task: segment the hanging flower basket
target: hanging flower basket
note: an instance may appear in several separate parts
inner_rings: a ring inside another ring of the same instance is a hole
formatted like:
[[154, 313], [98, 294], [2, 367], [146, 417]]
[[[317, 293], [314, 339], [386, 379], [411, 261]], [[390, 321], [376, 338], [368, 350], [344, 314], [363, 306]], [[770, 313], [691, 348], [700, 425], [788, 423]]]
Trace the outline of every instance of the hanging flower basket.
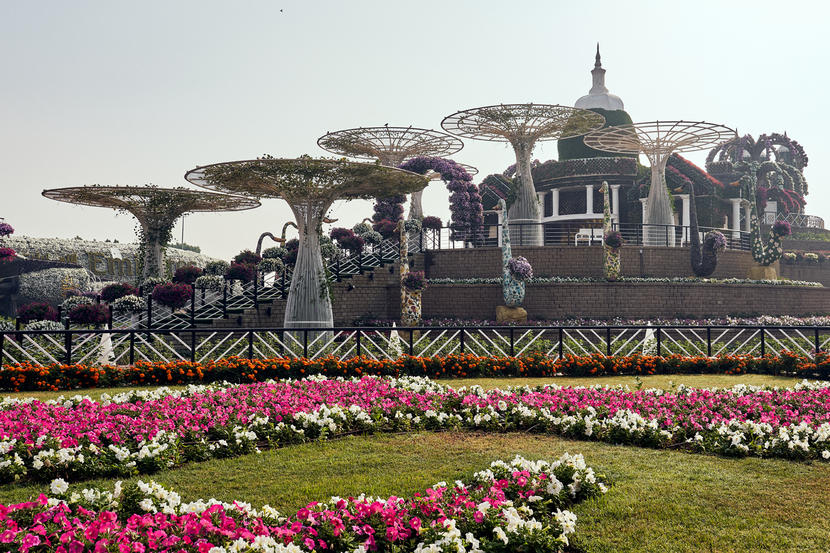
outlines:
[[422, 292], [427, 286], [427, 282], [423, 271], [411, 271], [406, 274], [402, 280], [402, 284], [407, 291], [412, 292]]
[[619, 231], [611, 231], [606, 233], [603, 238], [606, 246], [614, 250], [619, 249], [623, 245], [624, 241], [623, 237]]
[[85, 325], [93, 325], [97, 326], [107, 323], [109, 319], [108, 310], [103, 304], [90, 303], [77, 305], [70, 310], [68, 316], [70, 322]]
[[24, 324], [32, 321], [41, 320], [45, 320], [58, 321], [58, 313], [52, 306], [44, 302], [34, 302], [32, 303], [26, 304], [18, 308], [17, 315]]
[[100, 291], [101, 299], [109, 303], [111, 303], [122, 297], [129, 295], [133, 295], [138, 296], [139, 294], [138, 289], [126, 282], [114, 283], [106, 286]]
[[522, 256], [518, 256], [510, 259], [508, 262], [508, 269], [512, 277], [519, 281], [523, 282], [533, 277], [532, 267], [528, 260]]
[[168, 283], [158, 285], [153, 289], [152, 296], [153, 300], [160, 304], [174, 309], [183, 307], [191, 299], [192, 291], [191, 286], [181, 283]]
[[772, 231], [777, 235], [782, 237], [787, 236], [791, 234], [791, 226], [789, 222], [781, 220], [779, 220], [774, 223], [772, 227]]

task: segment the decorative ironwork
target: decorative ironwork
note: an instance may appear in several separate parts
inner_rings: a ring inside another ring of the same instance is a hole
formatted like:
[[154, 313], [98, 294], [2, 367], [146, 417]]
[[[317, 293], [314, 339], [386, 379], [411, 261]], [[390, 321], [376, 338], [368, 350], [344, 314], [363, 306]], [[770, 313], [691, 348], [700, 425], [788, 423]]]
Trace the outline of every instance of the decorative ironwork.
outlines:
[[428, 181], [421, 175], [382, 165], [350, 162], [343, 160], [318, 159], [304, 156], [296, 159], [265, 158], [221, 163], [195, 168], [184, 175], [187, 180], [200, 186], [241, 195], [284, 199], [290, 206], [295, 216], [299, 234], [299, 248], [287, 300], [284, 326], [330, 328], [333, 321], [328, 285], [319, 244], [319, 233], [323, 219], [334, 200], [382, 197], [421, 190]]
[[50, 199], [80, 205], [105, 207], [131, 213], [138, 220], [141, 230], [139, 237], [144, 252], [142, 278], [150, 276], [163, 277], [163, 251], [170, 238], [170, 233], [177, 219], [187, 213], [198, 212], [238, 211], [256, 208], [261, 205], [257, 200], [233, 195], [209, 193], [204, 191], [184, 188], [161, 188], [153, 186], [136, 187], [126, 186], [100, 186], [96, 185], [43, 190], [42, 195]]
[[[582, 135], [603, 126], [606, 121], [603, 116], [591, 111], [558, 105], [529, 104], [505, 104], [480, 107], [457, 112], [446, 117], [442, 122], [442, 129], [459, 136], [489, 141], [505, 141], [512, 144], [516, 157], [519, 186], [515, 200], [509, 209], [509, 218], [516, 223], [536, 223], [541, 219], [531, 171], [531, 158], [536, 142]], [[534, 232], [529, 236], [514, 235], [510, 238], [518, 245], [542, 245], [543, 239], [541, 232]]]
[[[665, 170], [668, 157], [673, 153], [701, 150], [728, 140], [737, 135], [736, 131], [723, 125], [697, 121], [681, 121], [655, 121], [608, 127], [594, 131], [584, 137], [585, 145], [594, 149], [616, 153], [626, 153], [631, 154], [642, 153], [648, 157], [651, 165], [651, 182], [644, 220], [644, 224], [659, 225], [673, 225], [673, 215], [665, 179]], [[646, 244], [657, 243], [660, 239], [656, 232], [643, 238]]]
[[420, 156], [446, 157], [463, 149], [463, 143], [460, 139], [438, 131], [413, 127], [391, 127], [387, 125], [374, 127], [362, 127], [329, 132], [319, 138], [317, 144], [323, 149], [332, 153], [361, 159], [378, 160], [382, 165], [397, 167], [407, 159]]

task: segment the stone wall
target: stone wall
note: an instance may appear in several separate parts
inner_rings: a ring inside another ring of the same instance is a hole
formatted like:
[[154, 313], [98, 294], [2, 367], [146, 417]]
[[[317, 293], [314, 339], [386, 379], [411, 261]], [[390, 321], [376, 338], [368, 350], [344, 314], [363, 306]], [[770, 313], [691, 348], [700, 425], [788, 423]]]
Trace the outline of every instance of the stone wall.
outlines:
[[780, 263], [780, 276], [787, 279], [820, 282], [825, 286], [830, 287], [830, 264], [826, 263], [817, 265], [807, 265], [803, 263], [791, 265]]
[[[577, 247], [557, 246], [533, 247], [513, 247], [513, 256], [525, 256], [532, 265], [535, 276], [570, 276], [603, 277], [602, 256], [602, 247], [598, 245]], [[425, 263], [428, 278], [501, 277], [501, 250], [497, 248], [471, 248], [452, 250], [427, 251]], [[642, 247], [622, 247], [621, 254], [622, 276], [637, 277], [694, 276], [690, 264], [690, 256], [688, 248]], [[749, 252], [728, 250], [719, 255], [717, 268], [712, 278], [746, 278], [750, 268], [754, 263]]]

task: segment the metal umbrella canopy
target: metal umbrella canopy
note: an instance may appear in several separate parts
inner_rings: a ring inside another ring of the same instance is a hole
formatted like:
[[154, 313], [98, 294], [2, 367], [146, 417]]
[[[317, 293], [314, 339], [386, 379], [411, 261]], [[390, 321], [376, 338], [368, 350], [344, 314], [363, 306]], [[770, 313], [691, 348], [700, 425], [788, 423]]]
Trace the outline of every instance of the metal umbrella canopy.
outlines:
[[[676, 121], [654, 121], [609, 127], [591, 132], [583, 138], [585, 145], [599, 150], [617, 153], [643, 153], [649, 159], [651, 166], [651, 181], [644, 220], [645, 229], [643, 242], [647, 245], [657, 245], [666, 244], [666, 229], [674, 224], [673, 214], [665, 179], [665, 168], [668, 159], [672, 153], [702, 150], [734, 138], [737, 134], [735, 130], [720, 124], [697, 121], [674, 120]], [[671, 232], [669, 243], [673, 243], [675, 233]]]
[[140, 237], [144, 250], [142, 277], [154, 276], [159, 277], [163, 276], [163, 248], [177, 219], [186, 213], [195, 212], [239, 211], [259, 207], [260, 203], [254, 199], [245, 197], [213, 193], [180, 187], [170, 188], [162, 188], [150, 185], [141, 187], [135, 186], [107, 186], [94, 185], [43, 190], [42, 195], [47, 198], [74, 204], [109, 208], [131, 213], [138, 221], [143, 232]]
[[391, 126], [360, 127], [329, 132], [319, 138], [317, 144], [323, 149], [330, 152], [360, 159], [379, 160], [382, 165], [397, 167], [409, 158], [421, 156], [446, 157], [463, 149], [463, 142], [456, 137], [434, 130], [412, 127], [392, 127]]
[[421, 175], [377, 164], [357, 163], [344, 160], [318, 159], [304, 156], [294, 159], [265, 158], [221, 163], [196, 168], [186, 173], [185, 178], [191, 183], [211, 189], [261, 198], [280, 198], [288, 203], [295, 217], [299, 234], [299, 249], [290, 287], [285, 313], [284, 326], [288, 328], [330, 328], [334, 324], [326, 277], [319, 242], [319, 234], [323, 218], [333, 202], [339, 199], [366, 199], [414, 192], [422, 189], [429, 182]]
[[588, 110], [559, 105], [526, 103], [528, 104], [504, 104], [480, 107], [457, 112], [445, 118], [441, 124], [443, 129], [458, 136], [489, 141], [505, 141], [511, 144], [515, 153], [520, 185], [516, 198], [509, 210], [509, 220], [519, 225], [529, 225], [529, 229], [511, 228], [513, 243], [528, 245], [543, 245], [543, 239], [538, 202], [531, 174], [531, 158], [536, 142], [583, 135], [604, 125], [605, 119], [602, 115]]

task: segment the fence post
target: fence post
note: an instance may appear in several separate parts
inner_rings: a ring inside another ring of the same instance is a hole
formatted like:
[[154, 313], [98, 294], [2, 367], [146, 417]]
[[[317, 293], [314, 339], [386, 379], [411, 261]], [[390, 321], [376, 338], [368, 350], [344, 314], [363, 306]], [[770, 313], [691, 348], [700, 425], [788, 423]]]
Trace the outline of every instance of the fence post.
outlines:
[[711, 357], [712, 355], [711, 333], [711, 327], [707, 325], [706, 329], [707, 345], [707, 357]]
[[253, 359], [253, 330], [249, 330], [248, 333], [248, 360]]
[[564, 347], [563, 343], [564, 337], [563, 327], [562, 329], [561, 325], [558, 329], [558, 339], [559, 337], [558, 346], [558, 359], [562, 359], [563, 355]]
[[514, 328], [512, 327], [511, 326], [509, 334], [510, 338], [510, 356], [513, 357], [515, 356], [514, 349]]
[[464, 336], [465, 338], [465, 332], [463, 327], [461, 327], [460, 330], [460, 353], [463, 354], [464, 352], [465, 345], [465, 341]]
[[304, 358], [308, 358], [308, 330], [304, 328], [303, 333], [303, 356]]
[[65, 365], [71, 365], [72, 359], [72, 339], [70, 330], [65, 330], [64, 333], [65, 360]]
[[135, 359], [135, 331], [131, 329], [129, 337], [129, 363], [131, 366], [134, 365]]
[[356, 356], [360, 357], [361, 353], [361, 332], [359, 328], [358, 328], [355, 335], [356, 337]]
[[760, 346], [761, 350], [761, 354], [762, 358], [766, 353], [765, 342], [765, 328], [761, 327]]
[[152, 296], [150, 293], [147, 298], [147, 327], [148, 329], [152, 327]]
[[229, 281], [225, 280], [223, 288], [222, 306], [222, 310], [223, 318], [227, 318], [227, 292], [228, 282]]
[[195, 363], [196, 353], [196, 331], [192, 329], [191, 331], [190, 350], [190, 359], [191, 363]]
[[611, 327], [607, 325], [606, 330], [606, 356], [609, 357], [611, 356]]
[[657, 357], [662, 355], [661, 348], [661, 327], [657, 325], [656, 330], [656, 353]]
[[819, 371], [820, 365], [819, 359], [820, 345], [819, 328], [815, 326], [814, 331], [814, 336], [815, 352], [814, 356], [816, 371]]
[[[414, 330], [409, 329], [409, 355], [413, 357], [414, 347]], [[0, 348], [0, 352], [2, 351]]]
[[193, 327], [195, 326], [195, 311], [196, 291], [195, 284], [191, 285], [192, 291], [191, 297], [190, 314], [190, 326]]
[[0, 333], [0, 368], [2, 368], [3, 364], [4, 355], [5, 335], [5, 333], [1, 332]]
[[255, 271], [253, 285], [253, 295], [254, 307], [257, 312], [259, 311], [258, 298], [258, 283], [259, 277], [258, 273], [255, 268]]

